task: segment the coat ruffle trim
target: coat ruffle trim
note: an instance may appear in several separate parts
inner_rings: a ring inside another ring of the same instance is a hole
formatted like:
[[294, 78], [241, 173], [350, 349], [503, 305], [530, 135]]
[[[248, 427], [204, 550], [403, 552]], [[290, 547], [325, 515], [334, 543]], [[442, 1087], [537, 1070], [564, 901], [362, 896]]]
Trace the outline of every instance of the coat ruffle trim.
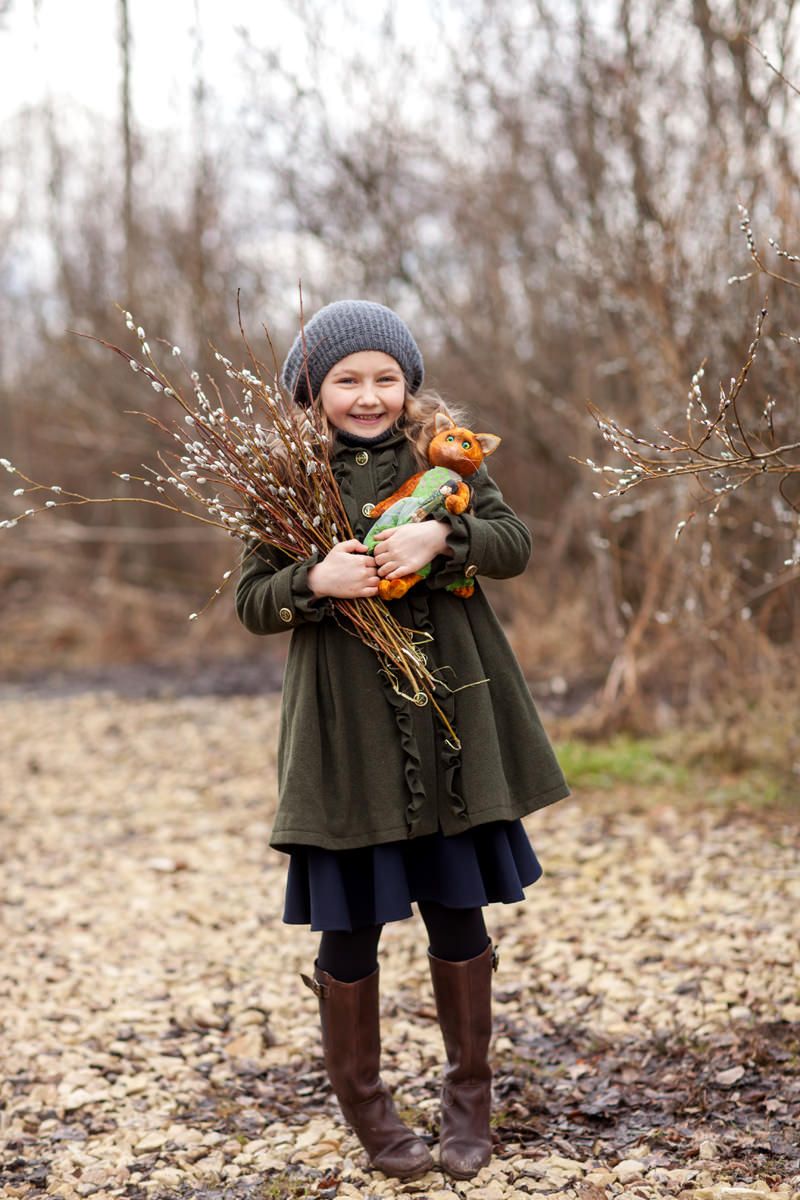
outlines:
[[[409, 836], [413, 837], [421, 817], [421, 810], [426, 798], [421, 772], [422, 762], [414, 735], [413, 722], [408, 705], [414, 701], [396, 695], [387, 676], [385, 683], [391, 693], [390, 697], [406, 760], [405, 775], [413, 797], [406, 809], [406, 819], [409, 831]], [[446, 802], [454, 816], [462, 817], [467, 815], [467, 805], [457, 786], [457, 776], [461, 766], [460, 748], [448, 737], [443, 736], [443, 729], [438, 716], [434, 716], [436, 738], [443, 774]], [[435, 646], [434, 635], [435, 631], [430, 616], [428, 597], [423, 584], [419, 590], [408, 594], [413, 628], [430, 639], [430, 645]], [[454, 728], [455, 716], [455, 702], [453, 693], [441, 678], [434, 691], [434, 697], [450, 725]], [[447, 668], [438, 666], [439, 674]]]
[[395, 691], [391, 678], [386, 671], [380, 671], [381, 684], [392, 709], [394, 719], [399, 735], [404, 758], [404, 776], [411, 798], [406, 807], [405, 816], [409, 837], [413, 837], [420, 825], [427, 796], [422, 779], [422, 762], [414, 732], [413, 719], [407, 705], [413, 702]]
[[376, 465], [375, 479], [377, 492], [376, 502], [383, 497], [384, 490], [388, 496], [396, 489], [397, 453], [379, 455]]

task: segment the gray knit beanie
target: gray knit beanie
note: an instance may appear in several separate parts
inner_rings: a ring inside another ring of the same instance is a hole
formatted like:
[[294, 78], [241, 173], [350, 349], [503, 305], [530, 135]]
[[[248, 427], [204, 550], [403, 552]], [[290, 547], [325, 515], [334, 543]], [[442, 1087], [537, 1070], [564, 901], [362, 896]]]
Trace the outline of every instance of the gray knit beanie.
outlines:
[[299, 404], [308, 405], [310, 398], [307, 385], [310, 379], [312, 397], [316, 397], [327, 373], [341, 359], [353, 353], [368, 350], [382, 351], [395, 359], [401, 368], [410, 392], [414, 395], [422, 385], [424, 373], [422, 356], [408, 328], [394, 312], [381, 304], [360, 300], [344, 300], [329, 304], [317, 312], [305, 326], [305, 349], [307, 357], [304, 363], [303, 334], [298, 334], [282, 368], [281, 381], [285, 389]]

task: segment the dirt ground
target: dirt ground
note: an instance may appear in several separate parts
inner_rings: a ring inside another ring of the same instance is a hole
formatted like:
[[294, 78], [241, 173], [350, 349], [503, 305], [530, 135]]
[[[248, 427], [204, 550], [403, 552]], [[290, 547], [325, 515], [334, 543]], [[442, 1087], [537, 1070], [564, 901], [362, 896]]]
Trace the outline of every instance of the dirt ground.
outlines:
[[[577, 795], [527, 820], [546, 874], [523, 903], [490, 909], [489, 928], [501, 951], [495, 986], [495, 1158], [474, 1181], [451, 1183], [438, 1171], [404, 1185], [371, 1171], [337, 1111], [321, 1068], [315, 1000], [298, 979], [313, 964], [316, 936], [280, 923], [285, 860], [266, 846], [275, 794], [276, 696], [128, 694], [60, 688], [49, 694], [6, 688], [0, 699], [0, 814], [2, 818], [2, 948], [0, 955], [0, 1195], [18, 1197], [365, 1197], [404, 1195], [522, 1200], [539, 1195], [591, 1200], [614, 1197], [720, 1200], [800, 1196], [800, 853], [790, 817], [707, 808], [694, 796], [661, 799], [633, 790]], [[421, 925], [416, 917], [387, 928], [381, 948], [385, 1075], [410, 1121], [435, 1145], [441, 1040], [432, 1004]]]

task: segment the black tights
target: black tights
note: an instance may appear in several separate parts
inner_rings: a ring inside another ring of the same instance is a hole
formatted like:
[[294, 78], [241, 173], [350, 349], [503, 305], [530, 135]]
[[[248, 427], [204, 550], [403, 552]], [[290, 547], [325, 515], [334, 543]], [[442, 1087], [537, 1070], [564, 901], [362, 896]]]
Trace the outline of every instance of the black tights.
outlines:
[[[427, 930], [431, 955], [448, 961], [459, 962], [476, 957], [486, 949], [489, 941], [481, 908], [453, 909], [431, 901], [420, 901], [418, 907]], [[318, 959], [318, 966], [341, 982], [354, 982], [372, 973], [377, 965], [377, 951], [383, 925], [374, 925], [350, 931], [323, 931], [321, 938]]]

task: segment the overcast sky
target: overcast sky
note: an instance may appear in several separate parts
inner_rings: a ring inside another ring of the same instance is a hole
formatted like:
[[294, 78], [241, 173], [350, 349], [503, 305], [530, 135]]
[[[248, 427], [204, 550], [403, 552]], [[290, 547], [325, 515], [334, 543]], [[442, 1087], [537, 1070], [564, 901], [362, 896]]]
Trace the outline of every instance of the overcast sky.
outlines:
[[[201, 18], [203, 67], [210, 85], [224, 97], [227, 85], [232, 103], [238, 98], [236, 55], [240, 41], [236, 29], [246, 25], [260, 45], [277, 36], [290, 43], [293, 21], [281, 0], [129, 0], [133, 48], [132, 96], [138, 122], [147, 126], [172, 126], [188, 104], [193, 69], [195, 15], [198, 10]], [[40, 100], [49, 93], [55, 100], [66, 99], [100, 111], [116, 112], [120, 82], [120, 57], [118, 45], [118, 3], [114, 0], [26, 0], [14, 0], [0, 39], [3, 84], [0, 90], [0, 114], [7, 116], [22, 105]]]
[[[256, 46], [280, 48], [284, 60], [299, 69], [304, 42], [291, 0], [128, 0], [132, 40], [132, 101], [138, 125], [163, 129], [183, 122], [190, 99], [197, 42], [194, 32], [199, 12], [204, 79], [218, 102], [232, 113], [245, 98], [245, 81], [236, 61], [241, 45], [240, 29], [247, 28]], [[49, 96], [110, 114], [118, 112], [120, 80], [117, 0], [11, 0], [11, 8], [0, 28], [0, 119]], [[436, 52], [421, 32], [431, 5], [425, 0], [404, 0], [396, 6], [398, 29], [415, 42], [417, 51]], [[347, 0], [333, 0], [323, 8], [333, 29], [341, 29], [343, 38], [355, 44], [363, 34], [346, 16]], [[353, 6], [359, 20], [379, 19], [386, 5], [377, 1]], [[386, 70], [388, 65], [382, 61], [375, 69]]]

